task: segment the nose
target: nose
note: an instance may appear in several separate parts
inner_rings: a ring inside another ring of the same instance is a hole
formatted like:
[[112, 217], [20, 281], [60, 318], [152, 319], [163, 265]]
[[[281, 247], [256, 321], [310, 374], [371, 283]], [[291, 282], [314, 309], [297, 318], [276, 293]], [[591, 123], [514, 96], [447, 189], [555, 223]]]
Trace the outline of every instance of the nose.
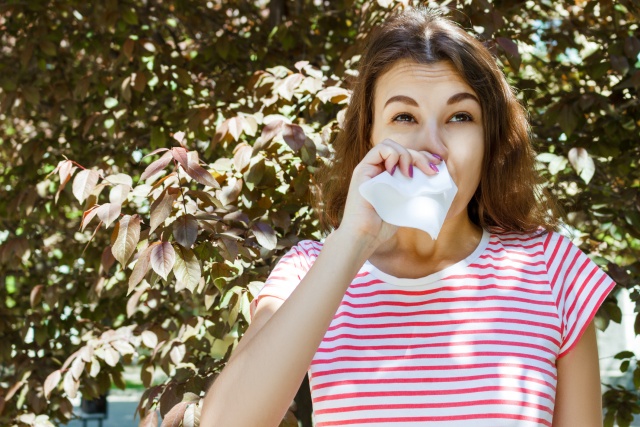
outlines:
[[422, 126], [416, 127], [416, 134], [412, 137], [411, 146], [407, 147], [418, 151], [427, 151], [441, 158], [445, 158], [447, 153], [447, 149], [443, 141], [442, 132], [443, 132], [436, 119], [430, 119], [423, 122]]

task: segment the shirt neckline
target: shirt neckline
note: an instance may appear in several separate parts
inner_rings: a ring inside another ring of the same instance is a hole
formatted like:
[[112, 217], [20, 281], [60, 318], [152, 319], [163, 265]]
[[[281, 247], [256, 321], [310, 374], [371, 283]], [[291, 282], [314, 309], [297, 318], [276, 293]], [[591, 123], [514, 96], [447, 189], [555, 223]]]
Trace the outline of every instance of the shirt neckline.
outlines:
[[425, 285], [429, 284], [441, 279], [446, 276], [462, 271], [477, 259], [485, 250], [488, 245], [491, 236], [489, 232], [483, 229], [483, 233], [480, 242], [474, 251], [464, 259], [439, 271], [424, 277], [416, 278], [401, 278], [391, 275], [380, 270], [376, 267], [367, 259], [363, 266], [364, 270], [375, 277], [389, 284], [402, 287], [411, 287]]

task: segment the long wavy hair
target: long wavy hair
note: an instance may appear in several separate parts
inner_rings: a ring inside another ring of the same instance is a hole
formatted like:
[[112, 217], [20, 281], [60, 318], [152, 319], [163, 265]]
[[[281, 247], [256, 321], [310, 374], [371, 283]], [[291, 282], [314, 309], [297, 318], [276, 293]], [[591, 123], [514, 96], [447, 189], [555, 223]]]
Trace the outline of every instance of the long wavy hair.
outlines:
[[341, 130], [333, 142], [335, 155], [331, 162], [316, 174], [318, 186], [316, 205], [322, 227], [326, 232], [339, 226], [343, 213], [353, 170], [372, 147], [371, 136], [374, 109], [373, 100], [377, 79], [401, 59], [409, 59], [422, 64], [431, 64], [441, 61], [449, 61], [478, 96], [482, 111], [485, 144], [480, 183], [468, 206], [469, 218], [482, 228], [498, 233], [513, 232], [532, 232], [542, 229], [550, 231], [557, 227], [556, 205], [547, 197], [542, 197], [535, 165], [535, 154], [531, 144], [526, 110], [519, 102], [491, 53], [482, 43], [440, 13], [424, 7], [417, 7], [397, 12], [372, 31], [359, 64], [358, 73]]

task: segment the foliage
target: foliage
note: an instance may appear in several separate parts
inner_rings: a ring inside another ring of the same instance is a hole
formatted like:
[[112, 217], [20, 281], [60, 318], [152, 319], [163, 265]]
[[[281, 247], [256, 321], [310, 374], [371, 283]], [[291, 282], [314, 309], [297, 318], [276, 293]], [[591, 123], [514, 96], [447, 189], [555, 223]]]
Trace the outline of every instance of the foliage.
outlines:
[[[364, 35], [402, 2], [386, 1], [213, 1], [111, 0], [94, 4], [69, 0], [37, 0], [28, 2], [8, 1], [0, 5], [1, 52], [0, 57], [0, 276], [4, 283], [0, 296], [0, 334], [10, 345], [0, 346], [0, 424], [41, 425], [72, 417], [70, 399], [78, 393], [94, 398], [115, 385], [124, 388], [123, 365], [137, 362], [146, 389], [139, 406], [141, 425], [157, 425], [157, 408], [165, 419], [181, 420], [185, 426], [198, 424], [199, 400], [248, 324], [250, 302], [282, 252], [302, 238], [322, 238], [310, 203], [316, 169], [331, 158], [331, 142], [339, 127]], [[571, 2], [443, 1], [454, 19], [478, 34], [496, 55], [529, 111], [545, 187], [558, 199], [577, 242], [599, 262], [640, 307], [640, 175], [638, 171], [640, 111], [637, 95], [640, 80], [638, 8], [630, 1], [613, 4], [588, 1]], [[608, 421], [625, 426], [640, 406], [636, 388], [613, 387], [604, 395]], [[614, 293], [604, 304], [599, 317], [601, 330], [621, 317]], [[635, 360], [633, 354], [621, 354], [620, 360]]]

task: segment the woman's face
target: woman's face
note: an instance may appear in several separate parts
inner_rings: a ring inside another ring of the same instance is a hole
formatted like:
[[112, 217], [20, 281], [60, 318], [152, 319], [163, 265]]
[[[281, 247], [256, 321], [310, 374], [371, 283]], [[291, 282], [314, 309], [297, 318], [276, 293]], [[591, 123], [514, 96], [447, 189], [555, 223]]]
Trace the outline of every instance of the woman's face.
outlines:
[[441, 156], [458, 188], [458, 192], [447, 216], [451, 218], [466, 211], [466, 207], [479, 185], [484, 151], [484, 138], [482, 113], [477, 94], [459, 75], [455, 69], [449, 62], [443, 61], [428, 65], [414, 62], [410, 60], [400, 60], [377, 79], [374, 96], [373, 128], [371, 134], [372, 144], [376, 145], [388, 138], [409, 149], [428, 152]]

